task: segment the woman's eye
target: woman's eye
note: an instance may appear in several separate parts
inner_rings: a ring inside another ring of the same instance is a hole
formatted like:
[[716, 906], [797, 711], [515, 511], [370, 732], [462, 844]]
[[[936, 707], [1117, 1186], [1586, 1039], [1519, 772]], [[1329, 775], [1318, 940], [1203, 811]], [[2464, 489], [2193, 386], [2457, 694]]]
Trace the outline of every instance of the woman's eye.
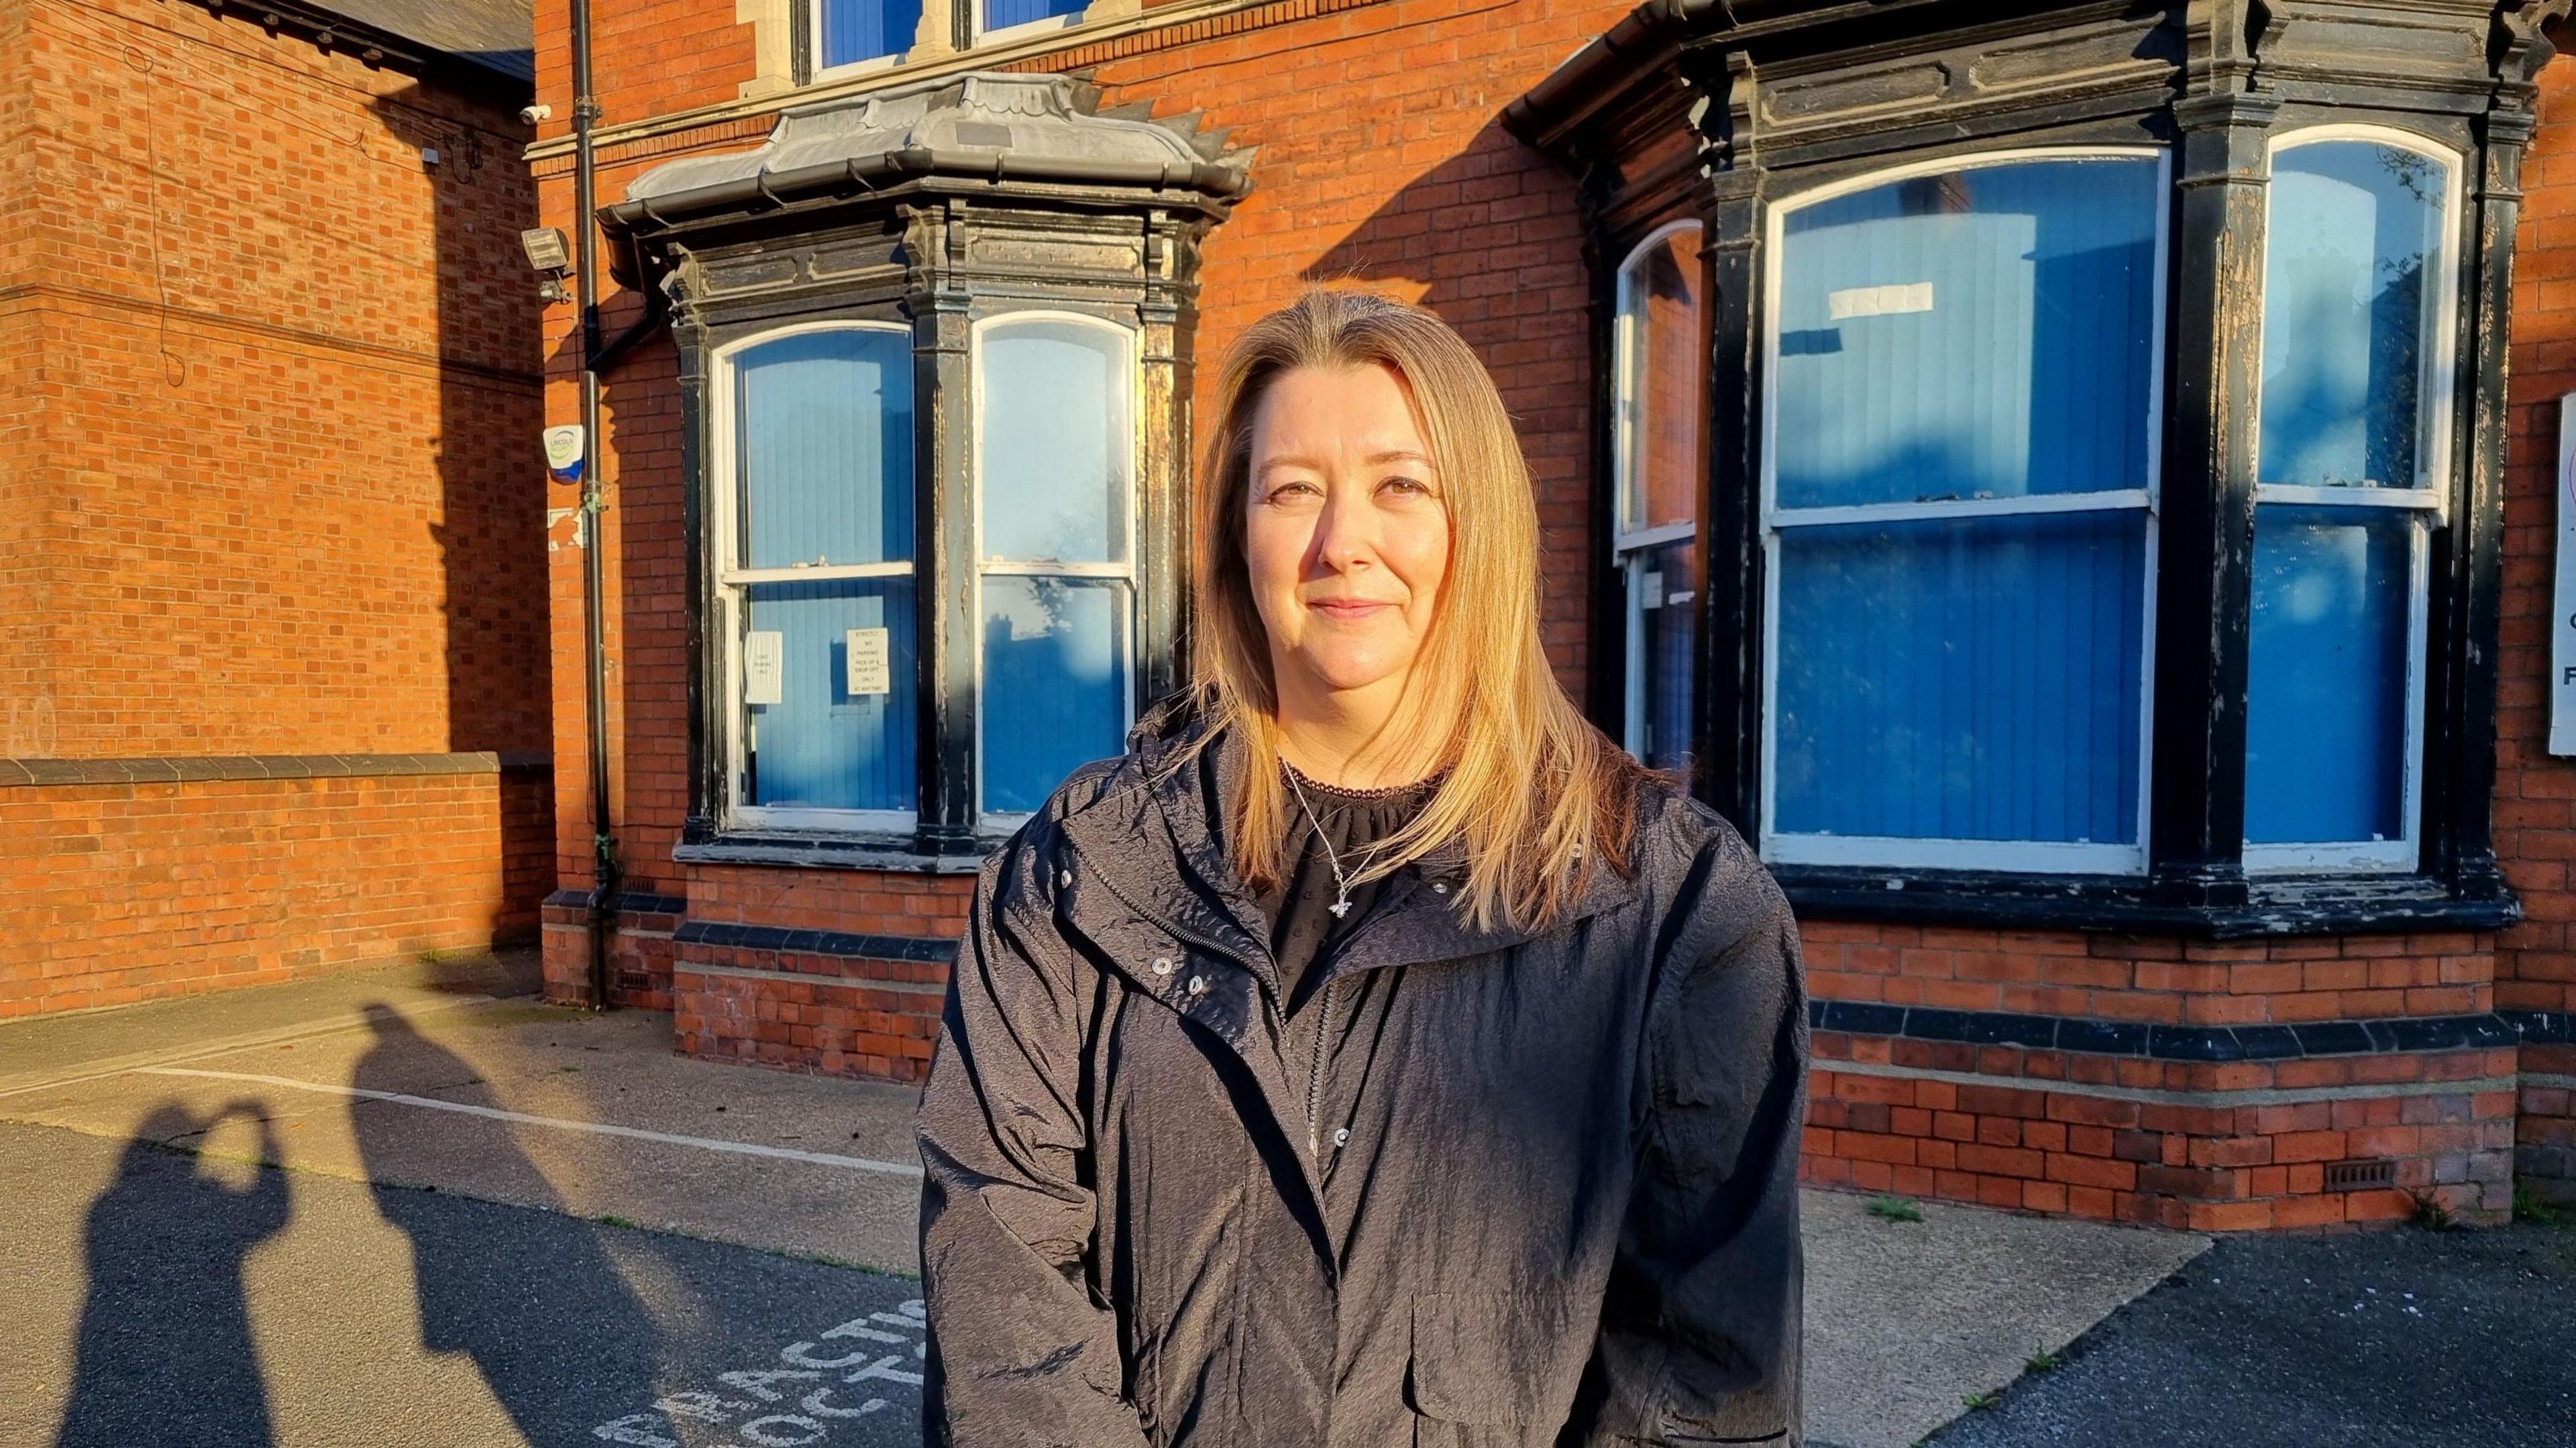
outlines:
[[1427, 497], [1431, 495], [1430, 486], [1421, 480], [1404, 476], [1395, 476], [1384, 480], [1379, 486], [1408, 496]]
[[1265, 501], [1275, 503], [1294, 502], [1306, 497], [1321, 495], [1319, 490], [1313, 483], [1300, 480], [1287, 482], [1276, 485], [1265, 494]]

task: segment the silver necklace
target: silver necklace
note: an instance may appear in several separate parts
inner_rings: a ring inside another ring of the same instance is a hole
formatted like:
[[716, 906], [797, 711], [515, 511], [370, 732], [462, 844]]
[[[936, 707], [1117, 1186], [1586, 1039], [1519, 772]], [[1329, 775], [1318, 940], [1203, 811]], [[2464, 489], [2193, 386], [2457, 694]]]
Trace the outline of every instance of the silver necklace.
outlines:
[[[1351, 908], [1349, 878], [1299, 782], [1295, 769], [1282, 760], [1282, 771], [1308, 820], [1318, 843], [1323, 849], [1337, 887], [1337, 899], [1328, 909], [1338, 919], [1346, 916]], [[1364, 870], [1384, 845], [1383, 840], [1362, 857], [1355, 870]]]

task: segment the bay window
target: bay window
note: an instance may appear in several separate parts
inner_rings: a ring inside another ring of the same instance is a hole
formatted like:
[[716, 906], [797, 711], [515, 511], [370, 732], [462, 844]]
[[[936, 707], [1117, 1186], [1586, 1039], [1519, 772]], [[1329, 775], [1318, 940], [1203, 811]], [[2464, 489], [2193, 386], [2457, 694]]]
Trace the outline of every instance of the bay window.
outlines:
[[[1097, 116], [1097, 93], [1056, 75], [976, 73], [785, 112], [768, 144], [749, 152], [675, 160], [645, 175], [602, 217], [628, 285], [667, 297], [679, 359], [691, 632], [689, 817], [673, 856], [684, 861], [961, 871], [1032, 813], [1081, 764], [1118, 754], [1143, 708], [1182, 684], [1188, 429], [1198, 244], [1247, 184], [1220, 144], [1178, 125]], [[991, 140], [1008, 131], [1009, 165], [996, 167]]]
[[[2517, 917], [2492, 845], [2510, 250], [2548, 12], [2506, 3], [2435, 13], [2399, 0], [2353, 0], [2333, 26], [2252, 7], [1994, 7], [1934, 0], [1861, 19], [1846, 7], [1642, 7], [1507, 108], [1506, 127], [1572, 168], [1600, 272], [1604, 563], [1594, 604], [1609, 677], [1591, 696], [1603, 725], [1653, 764], [1686, 763], [1695, 792], [1737, 823], [1810, 916], [2239, 935], [2499, 926]], [[1664, 360], [1650, 298], [1672, 295], [1705, 309], [1705, 348]], [[1656, 370], [1702, 389], [1695, 428], [1657, 421]], [[1674, 481], [1665, 438], [1693, 433], [1706, 461]]]

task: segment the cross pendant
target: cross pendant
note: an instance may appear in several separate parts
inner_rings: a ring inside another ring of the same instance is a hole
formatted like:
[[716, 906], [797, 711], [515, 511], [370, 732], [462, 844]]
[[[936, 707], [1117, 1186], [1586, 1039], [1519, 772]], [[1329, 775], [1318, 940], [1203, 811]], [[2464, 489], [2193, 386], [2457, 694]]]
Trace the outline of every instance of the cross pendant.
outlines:
[[1345, 917], [1351, 907], [1348, 898], [1341, 898], [1329, 907], [1330, 913], [1337, 918]]

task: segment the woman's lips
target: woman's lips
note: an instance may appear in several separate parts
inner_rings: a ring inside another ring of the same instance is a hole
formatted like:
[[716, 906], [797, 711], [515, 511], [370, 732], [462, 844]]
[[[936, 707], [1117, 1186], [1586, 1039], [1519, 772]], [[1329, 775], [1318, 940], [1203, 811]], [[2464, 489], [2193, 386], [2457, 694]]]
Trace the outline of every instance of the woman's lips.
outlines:
[[1370, 617], [1380, 611], [1391, 609], [1396, 605], [1387, 602], [1346, 599], [1310, 600], [1306, 606], [1311, 610], [1341, 621], [1354, 621]]

